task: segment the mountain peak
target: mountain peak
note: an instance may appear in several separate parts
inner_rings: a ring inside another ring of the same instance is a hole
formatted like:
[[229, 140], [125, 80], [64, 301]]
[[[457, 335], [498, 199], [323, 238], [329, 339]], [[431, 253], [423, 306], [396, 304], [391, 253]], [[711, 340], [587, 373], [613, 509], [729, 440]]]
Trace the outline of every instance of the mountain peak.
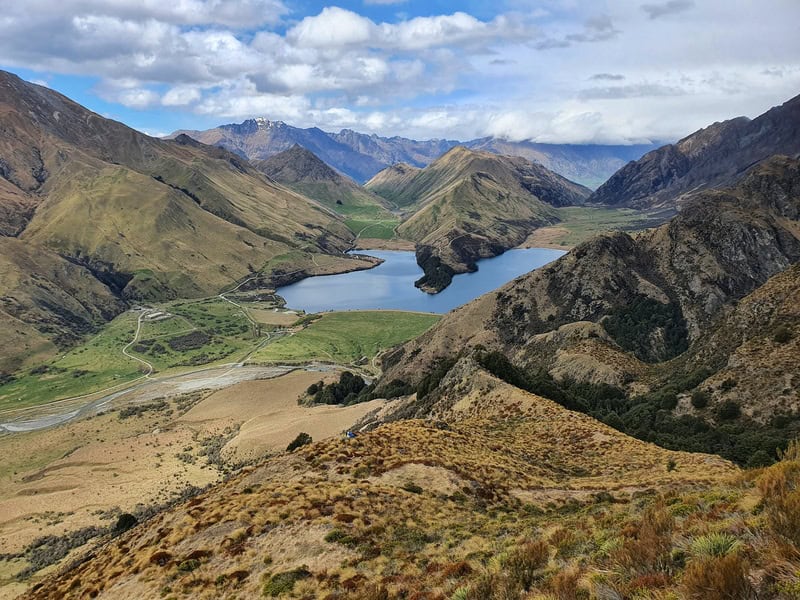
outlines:
[[260, 170], [279, 182], [289, 184], [330, 181], [339, 182], [343, 177], [311, 151], [296, 142], [289, 148], [258, 163]]
[[257, 125], [260, 129], [268, 129], [281, 128], [286, 127], [286, 123], [282, 121], [272, 121], [266, 118], [262, 117], [256, 117], [254, 120]]

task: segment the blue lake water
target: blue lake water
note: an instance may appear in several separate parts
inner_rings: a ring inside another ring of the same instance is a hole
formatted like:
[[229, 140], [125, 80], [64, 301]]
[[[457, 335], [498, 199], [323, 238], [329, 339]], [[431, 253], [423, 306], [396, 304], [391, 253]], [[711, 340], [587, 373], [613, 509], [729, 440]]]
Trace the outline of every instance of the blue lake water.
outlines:
[[358, 252], [380, 258], [386, 261], [372, 269], [334, 275], [310, 277], [294, 284], [280, 288], [278, 292], [286, 301], [288, 307], [312, 313], [331, 310], [390, 309], [444, 313], [496, 288], [521, 275], [544, 265], [562, 256], [565, 252], [559, 250], [534, 248], [510, 250], [497, 257], [478, 261], [478, 272], [456, 275], [450, 286], [438, 294], [432, 295], [419, 291], [413, 283], [424, 274], [416, 263], [414, 251], [363, 250]]

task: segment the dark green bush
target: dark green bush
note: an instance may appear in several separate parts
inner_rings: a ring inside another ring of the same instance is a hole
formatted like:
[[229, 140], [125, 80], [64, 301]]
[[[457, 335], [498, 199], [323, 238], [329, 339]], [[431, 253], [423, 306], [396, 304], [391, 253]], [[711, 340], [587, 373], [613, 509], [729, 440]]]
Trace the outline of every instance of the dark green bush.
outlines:
[[181, 562], [177, 567], [178, 570], [184, 572], [190, 572], [196, 570], [200, 565], [200, 561], [196, 559], [190, 559]]
[[[603, 326], [612, 338], [624, 349], [633, 353], [642, 360], [652, 362], [669, 359], [683, 353], [688, 347], [688, 334], [685, 320], [679, 305], [674, 302], [664, 304], [646, 296], [638, 296], [631, 302], [615, 308], [603, 322]], [[653, 333], [660, 328], [663, 332], [664, 347], [660, 349], [652, 348], [650, 342]]]
[[367, 385], [363, 378], [348, 371], [343, 371], [340, 375], [339, 381], [325, 385], [321, 381], [317, 384], [312, 384], [307, 390], [313, 402], [320, 404], [351, 404], [361, 400], [367, 400], [361, 396]]
[[121, 533], [130, 529], [136, 525], [138, 521], [134, 515], [128, 513], [124, 513], [119, 516], [113, 529], [114, 533]]
[[412, 482], [408, 482], [402, 486], [403, 490], [416, 494], [420, 494], [424, 491], [422, 487]]
[[702, 409], [708, 406], [712, 395], [707, 391], [698, 389], [693, 392], [691, 396], [691, 403], [694, 408], [698, 409]]
[[774, 330], [773, 339], [776, 343], [783, 344], [788, 343], [792, 338], [792, 333], [790, 329], [785, 325], [781, 325]]
[[311, 572], [304, 566], [293, 570], [276, 574], [272, 576], [268, 582], [264, 585], [263, 592], [264, 596], [276, 597], [286, 593], [290, 593], [298, 581], [311, 577]]
[[416, 387], [417, 399], [423, 399], [431, 392], [436, 389], [441, 381], [456, 363], [456, 358], [450, 358], [437, 361], [434, 366], [421, 380]]
[[305, 445], [312, 443], [312, 437], [308, 434], [304, 432], [300, 432], [297, 436], [287, 447], [287, 452], [291, 452]]
[[758, 450], [749, 458], [746, 464], [747, 468], [756, 468], [768, 466], [775, 462], [775, 458], [770, 456], [768, 453], [763, 450]]
[[741, 414], [741, 410], [738, 404], [731, 400], [727, 400], [717, 409], [717, 416], [722, 420], [730, 420], [737, 419]]

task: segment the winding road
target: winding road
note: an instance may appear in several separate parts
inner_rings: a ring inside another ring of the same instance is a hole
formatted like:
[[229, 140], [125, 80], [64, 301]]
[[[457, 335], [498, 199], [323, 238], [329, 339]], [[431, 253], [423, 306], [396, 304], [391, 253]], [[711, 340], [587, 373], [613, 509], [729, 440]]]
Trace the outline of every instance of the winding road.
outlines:
[[148, 378], [151, 376], [155, 369], [153, 365], [147, 361], [131, 354], [128, 351], [139, 339], [143, 320], [154, 311], [144, 310], [138, 315], [136, 331], [133, 338], [122, 350], [122, 354], [142, 364], [148, 368], [148, 372], [144, 376], [144, 378]]

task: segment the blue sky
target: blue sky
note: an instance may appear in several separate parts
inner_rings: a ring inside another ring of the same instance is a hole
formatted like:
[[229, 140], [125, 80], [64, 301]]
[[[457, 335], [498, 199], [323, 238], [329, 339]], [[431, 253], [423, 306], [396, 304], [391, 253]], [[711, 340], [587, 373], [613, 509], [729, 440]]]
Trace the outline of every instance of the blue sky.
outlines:
[[714, 121], [741, 115], [753, 116], [800, 93], [800, 2], [794, 0], [502, 0], [494, 2], [435, 0], [348, 0], [335, 3], [283, 0], [28, 0], [7, 5], [0, 20], [0, 67], [60, 91], [99, 113], [155, 135], [179, 129], [202, 129], [257, 116], [335, 131], [347, 127], [366, 132], [422, 138], [467, 139], [486, 135], [560, 143], [624, 143], [676, 139]]

